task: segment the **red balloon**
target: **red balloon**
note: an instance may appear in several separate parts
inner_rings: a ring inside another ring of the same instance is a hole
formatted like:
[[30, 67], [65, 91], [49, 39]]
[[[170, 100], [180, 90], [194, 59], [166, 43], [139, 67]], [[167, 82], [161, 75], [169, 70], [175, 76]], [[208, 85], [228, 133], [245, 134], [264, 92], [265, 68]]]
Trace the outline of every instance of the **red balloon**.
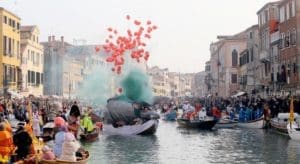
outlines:
[[149, 19], [147, 22], [147, 25], [150, 25], [151, 23], [151, 21]]
[[157, 26], [153, 25], [155, 26], [152, 26], [152, 29], [155, 30], [157, 29]]
[[118, 88], [118, 92], [121, 93], [122, 93], [122, 88]]
[[100, 47], [96, 46], [95, 49], [96, 52], [99, 52], [100, 51]]
[[127, 15], [126, 18], [128, 20], [130, 20], [130, 15]]
[[141, 22], [137, 20], [136, 21], [135, 19], [134, 24], [138, 26], [139, 24], [140, 26]]
[[110, 26], [107, 30], [110, 32], [113, 31], [113, 30]]
[[114, 60], [114, 58], [113, 57], [110, 57], [106, 58], [106, 61], [109, 62], [113, 62]]
[[114, 30], [114, 34], [117, 35], [118, 33], [118, 31], [116, 30]]
[[114, 73], [115, 69], [115, 68], [111, 68], [111, 69]]

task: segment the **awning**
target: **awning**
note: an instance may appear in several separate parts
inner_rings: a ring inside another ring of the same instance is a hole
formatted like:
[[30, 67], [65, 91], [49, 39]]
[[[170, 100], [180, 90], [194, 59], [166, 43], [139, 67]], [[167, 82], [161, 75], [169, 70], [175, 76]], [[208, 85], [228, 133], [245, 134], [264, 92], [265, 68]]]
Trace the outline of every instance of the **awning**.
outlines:
[[239, 92], [236, 94], [230, 97], [236, 97], [241, 96], [246, 94], [247, 93], [242, 91], [240, 92]]

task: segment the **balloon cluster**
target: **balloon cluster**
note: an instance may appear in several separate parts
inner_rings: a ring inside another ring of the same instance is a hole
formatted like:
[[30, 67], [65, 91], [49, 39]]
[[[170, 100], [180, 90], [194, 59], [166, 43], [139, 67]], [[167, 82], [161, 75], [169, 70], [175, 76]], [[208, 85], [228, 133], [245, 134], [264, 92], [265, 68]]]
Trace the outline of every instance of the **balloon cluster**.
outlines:
[[[142, 60], [148, 61], [150, 55], [149, 52], [144, 49], [146, 45], [145, 41], [151, 39], [151, 33], [158, 28], [156, 27], [158, 26], [151, 24], [153, 23], [149, 20], [146, 22], [144, 27], [142, 22], [138, 20], [134, 20], [132, 21], [135, 27], [135, 30], [131, 30], [129, 29], [127, 30], [127, 34], [123, 36], [119, 34], [117, 30], [112, 28], [111, 27], [107, 28], [108, 33], [108, 37], [105, 41], [105, 43], [103, 47], [104, 49], [109, 55], [106, 59], [107, 62], [115, 64], [114, 65], [114, 67], [110, 70], [117, 73], [117, 74], [121, 74], [122, 70], [122, 66], [123, 66], [125, 62], [125, 58], [124, 56], [125, 52], [130, 52], [130, 57], [137, 62], [139, 62]], [[126, 19], [131, 22], [131, 17], [127, 14]], [[96, 46], [98, 47], [95, 47], [96, 52], [100, 51], [100, 47]]]

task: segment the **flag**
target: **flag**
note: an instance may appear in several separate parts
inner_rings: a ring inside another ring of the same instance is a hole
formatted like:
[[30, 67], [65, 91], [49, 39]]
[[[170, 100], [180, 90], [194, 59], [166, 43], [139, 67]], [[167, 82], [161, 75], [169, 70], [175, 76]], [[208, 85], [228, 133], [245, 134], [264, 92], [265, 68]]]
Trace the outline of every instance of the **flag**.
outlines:
[[293, 97], [292, 95], [290, 103], [290, 117], [289, 115], [290, 125], [291, 125], [294, 120], [294, 107], [293, 100], [294, 102]]

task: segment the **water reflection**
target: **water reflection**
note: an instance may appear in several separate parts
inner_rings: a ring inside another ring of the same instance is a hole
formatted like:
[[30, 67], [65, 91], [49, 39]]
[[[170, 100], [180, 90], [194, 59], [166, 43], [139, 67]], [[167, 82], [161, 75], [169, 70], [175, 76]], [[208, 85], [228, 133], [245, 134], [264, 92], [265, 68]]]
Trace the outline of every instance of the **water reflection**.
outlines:
[[86, 145], [87, 148], [92, 151], [93, 158], [90, 163], [157, 163], [161, 164], [178, 163], [250, 163], [298, 163], [300, 160], [300, 143], [290, 140], [288, 136], [284, 136], [273, 132], [260, 129], [223, 129], [207, 131], [177, 128], [177, 122], [161, 122], [156, 135], [143, 137], [144, 136], [100, 136], [99, 142]]

